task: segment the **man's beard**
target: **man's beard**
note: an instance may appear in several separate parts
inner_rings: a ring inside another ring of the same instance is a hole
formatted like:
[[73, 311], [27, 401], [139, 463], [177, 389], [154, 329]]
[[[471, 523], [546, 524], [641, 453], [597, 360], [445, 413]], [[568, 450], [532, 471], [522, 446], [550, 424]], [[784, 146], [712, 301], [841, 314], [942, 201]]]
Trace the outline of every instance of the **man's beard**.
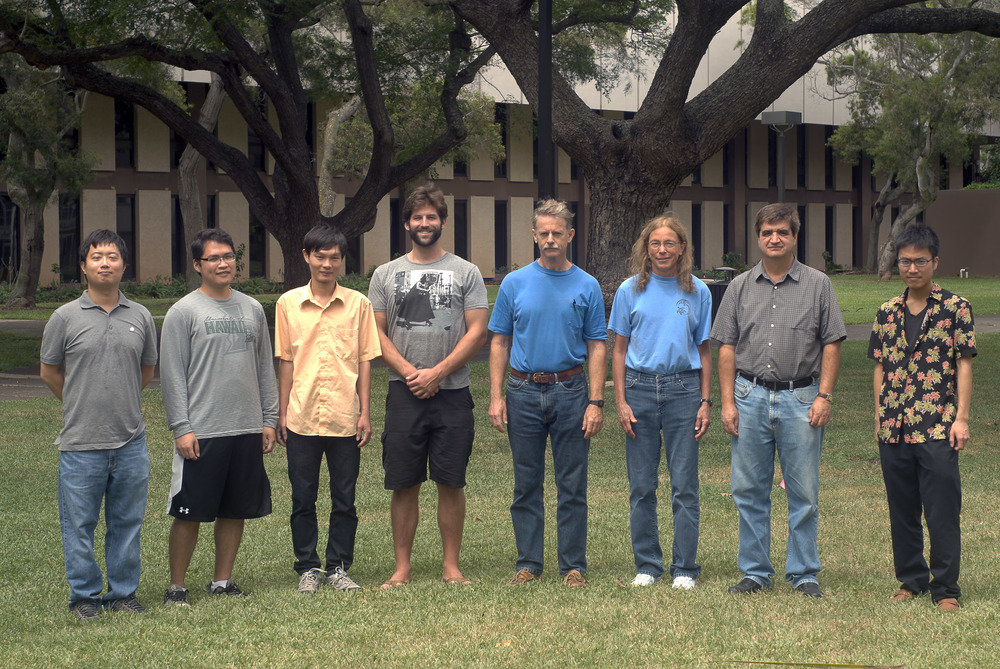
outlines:
[[440, 228], [432, 230], [430, 239], [426, 242], [420, 241], [419, 232], [411, 228], [409, 231], [410, 237], [414, 244], [423, 247], [429, 247], [434, 245], [439, 239], [442, 233]]

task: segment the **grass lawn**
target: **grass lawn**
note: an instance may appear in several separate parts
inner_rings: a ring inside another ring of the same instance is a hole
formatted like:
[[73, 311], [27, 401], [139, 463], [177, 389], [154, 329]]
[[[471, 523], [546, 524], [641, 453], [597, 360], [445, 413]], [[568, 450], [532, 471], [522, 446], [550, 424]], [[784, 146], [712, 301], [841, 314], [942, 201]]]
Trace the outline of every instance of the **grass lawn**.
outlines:
[[38, 364], [40, 351], [41, 340], [35, 337], [0, 331], [0, 371], [8, 370], [26, 366]]
[[[273, 488], [274, 514], [248, 523], [235, 578], [251, 596], [245, 601], [211, 601], [203, 590], [212, 572], [210, 532], [205, 533], [190, 570], [191, 609], [166, 609], [160, 601], [168, 580], [166, 507], [172, 450], [158, 390], [144, 392], [151, 460], [150, 500], [143, 532], [143, 576], [138, 595], [150, 610], [147, 615], [111, 614], [95, 624], [77, 624], [67, 610], [56, 493], [58, 454], [52, 443], [60, 428], [60, 407], [55, 399], [4, 402], [0, 416], [4, 525], [0, 537], [0, 666], [68, 666], [99, 661], [108, 665], [301, 667], [324, 666], [714, 666], [725, 662], [832, 663], [918, 667], [994, 666], [1000, 639], [1000, 526], [995, 513], [1000, 460], [1000, 361], [1000, 335], [980, 336], [970, 446], [962, 456], [964, 482], [963, 611], [944, 616], [925, 598], [897, 605], [887, 600], [898, 588], [892, 574], [886, 506], [872, 433], [871, 365], [865, 358], [865, 342], [845, 342], [842, 371], [821, 465], [820, 577], [827, 596], [817, 601], [798, 596], [782, 579], [787, 515], [783, 490], [775, 486], [773, 561], [779, 573], [772, 592], [736, 599], [725, 592], [736, 580], [737, 515], [729, 494], [729, 443], [715, 409], [712, 426], [701, 444], [702, 531], [699, 558], [704, 570], [694, 591], [673, 591], [666, 582], [643, 590], [619, 587], [634, 575], [628, 528], [628, 492], [621, 433], [608, 387], [605, 428], [592, 442], [589, 483], [589, 588], [571, 591], [560, 584], [556, 567], [554, 486], [548, 473], [546, 563], [543, 581], [514, 589], [503, 586], [513, 573], [515, 550], [509, 514], [512, 478], [507, 439], [488, 426], [486, 363], [473, 365], [478, 435], [469, 473], [463, 568], [475, 585], [465, 588], [440, 584], [440, 544], [434, 519], [435, 495], [426, 485], [414, 554], [414, 583], [385, 593], [375, 589], [393, 570], [388, 493], [382, 489], [380, 445], [365, 448], [358, 490], [359, 531], [352, 575], [366, 590], [348, 594], [323, 590], [310, 598], [296, 594], [288, 522], [291, 496], [281, 447], [266, 458]], [[671, 528], [666, 468], [661, 466], [661, 535], [669, 554]], [[386, 371], [378, 370], [374, 384], [374, 430], [381, 432]], [[320, 518], [329, 510], [321, 495]]]

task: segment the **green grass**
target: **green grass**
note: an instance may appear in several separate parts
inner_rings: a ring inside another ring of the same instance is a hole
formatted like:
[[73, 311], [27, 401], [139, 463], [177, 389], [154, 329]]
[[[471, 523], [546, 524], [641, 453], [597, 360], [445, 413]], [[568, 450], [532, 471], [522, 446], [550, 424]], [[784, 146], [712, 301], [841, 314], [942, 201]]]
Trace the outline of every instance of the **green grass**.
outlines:
[[39, 361], [40, 346], [41, 342], [39, 338], [0, 331], [0, 371], [8, 370], [31, 365], [37, 365]]
[[[273, 488], [274, 514], [248, 523], [235, 577], [252, 596], [246, 601], [210, 601], [202, 589], [211, 576], [212, 550], [208, 531], [196, 551], [189, 578], [193, 606], [187, 610], [167, 609], [160, 603], [168, 575], [166, 499], [170, 480], [171, 444], [158, 391], [144, 391], [151, 459], [150, 500], [143, 532], [143, 575], [138, 595], [151, 611], [145, 616], [109, 615], [95, 625], [78, 625], [67, 611], [56, 498], [57, 450], [51, 445], [61, 426], [56, 399], [4, 402], [0, 414], [0, 447], [4, 527], [0, 533], [0, 666], [67, 666], [99, 661], [108, 665], [301, 667], [324, 666], [713, 666], [726, 661], [853, 663], [917, 667], [994, 665], [1000, 638], [1000, 525], [996, 520], [996, 482], [1000, 473], [1000, 335], [982, 335], [976, 361], [971, 443], [963, 457], [963, 611], [946, 617], [925, 598], [897, 606], [887, 601], [898, 585], [893, 578], [884, 494], [872, 433], [871, 365], [865, 358], [865, 342], [847, 342], [821, 466], [820, 577], [828, 597], [813, 601], [794, 594], [779, 576], [771, 593], [735, 599], [724, 592], [736, 579], [737, 516], [729, 494], [729, 443], [716, 412], [701, 448], [702, 531], [699, 558], [704, 570], [695, 591], [677, 592], [664, 583], [641, 591], [617, 586], [634, 575], [628, 528], [628, 491], [621, 433], [608, 387], [605, 429], [593, 440], [590, 461], [589, 582], [587, 590], [571, 591], [558, 583], [555, 544], [555, 495], [549, 459], [546, 493], [546, 569], [542, 582], [507, 589], [516, 556], [509, 514], [513, 478], [506, 439], [487, 425], [486, 363], [473, 365], [478, 437], [470, 466], [463, 569], [476, 582], [470, 588], [447, 587], [439, 582], [441, 553], [434, 517], [434, 494], [426, 487], [415, 548], [413, 585], [385, 593], [375, 589], [393, 570], [388, 493], [383, 489], [379, 445], [364, 449], [358, 492], [359, 527], [353, 576], [367, 590], [349, 594], [322, 591], [311, 598], [296, 594], [288, 523], [290, 492], [282, 449], [266, 458]], [[784, 564], [786, 509], [781, 488], [774, 488], [774, 563], [780, 574]], [[668, 548], [671, 535], [667, 477], [661, 466], [661, 536]], [[386, 370], [376, 370], [373, 430], [381, 431]], [[329, 507], [320, 498], [321, 519]]]
[[[846, 323], [869, 323], [873, 321], [876, 309], [885, 301], [905, 291], [905, 283], [897, 276], [888, 281], [878, 281], [874, 275], [866, 274], [850, 275], [845, 274], [830, 276]], [[968, 278], [946, 277], [935, 277], [936, 281], [945, 288], [960, 295], [970, 301], [973, 307], [974, 314], [1000, 314], [1000, 277], [972, 277]]]

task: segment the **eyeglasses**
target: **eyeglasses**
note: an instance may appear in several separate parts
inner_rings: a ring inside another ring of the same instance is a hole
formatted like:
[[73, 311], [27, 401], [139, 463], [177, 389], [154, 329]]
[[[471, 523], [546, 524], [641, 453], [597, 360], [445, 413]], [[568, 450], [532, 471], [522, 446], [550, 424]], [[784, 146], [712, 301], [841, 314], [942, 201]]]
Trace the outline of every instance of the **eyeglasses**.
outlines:
[[897, 265], [901, 268], [906, 269], [913, 265], [922, 269], [929, 265], [933, 260], [926, 258], [911, 259], [909, 258], [897, 258]]
[[234, 262], [237, 256], [233, 253], [228, 253], [221, 255], [213, 255], [206, 257], [198, 258], [199, 261], [216, 264], [224, 260], [229, 263]]
[[680, 246], [680, 242], [670, 241], [661, 242], [657, 240], [653, 240], [648, 242], [649, 249], [658, 250], [661, 246], [669, 250], [673, 250]]

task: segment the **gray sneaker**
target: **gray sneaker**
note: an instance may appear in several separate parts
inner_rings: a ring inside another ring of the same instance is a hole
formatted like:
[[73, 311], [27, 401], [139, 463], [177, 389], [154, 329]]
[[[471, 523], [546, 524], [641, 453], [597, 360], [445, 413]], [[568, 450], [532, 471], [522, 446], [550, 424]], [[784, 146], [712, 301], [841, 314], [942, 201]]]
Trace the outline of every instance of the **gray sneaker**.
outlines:
[[125, 598], [114, 600], [108, 607], [111, 611], [120, 612], [142, 613], [146, 613], [146, 610], [137, 599], [135, 595], [133, 594]]
[[345, 570], [340, 567], [336, 567], [332, 573], [328, 573], [326, 577], [326, 584], [340, 591], [360, 590], [362, 588], [350, 578]]
[[87, 599], [78, 601], [72, 606], [71, 610], [79, 621], [94, 621], [100, 619], [100, 608], [99, 601]]
[[189, 606], [188, 597], [188, 590], [175, 584], [171, 584], [165, 592], [164, 597], [164, 603], [184, 607]]
[[318, 568], [313, 568], [301, 574], [300, 580], [297, 589], [299, 593], [310, 594], [315, 593], [324, 582], [325, 572]]

